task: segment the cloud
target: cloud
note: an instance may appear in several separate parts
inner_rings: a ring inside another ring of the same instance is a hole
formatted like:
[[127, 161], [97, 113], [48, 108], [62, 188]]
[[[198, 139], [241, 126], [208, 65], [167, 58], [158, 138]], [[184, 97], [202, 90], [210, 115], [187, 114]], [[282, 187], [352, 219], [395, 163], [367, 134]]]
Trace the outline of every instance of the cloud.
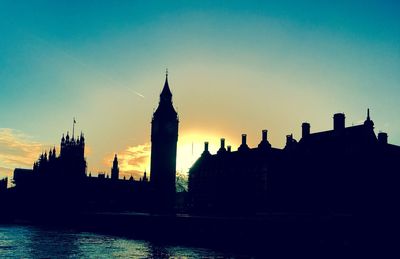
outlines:
[[[130, 146], [125, 149], [117, 154], [119, 163], [120, 173], [120, 177], [124, 177], [124, 176], [128, 178], [132, 175], [136, 180], [143, 176], [144, 170], [149, 171], [150, 156], [150, 152], [151, 148], [150, 143], [147, 143], [135, 146]], [[109, 154], [104, 160], [106, 166], [111, 167], [114, 156], [114, 154]]]
[[0, 128], [0, 178], [5, 177], [11, 178], [14, 169], [18, 167], [31, 168], [33, 163], [37, 158], [40, 153], [44, 148], [43, 144], [33, 140], [27, 135], [20, 131], [12, 129], [6, 128]]

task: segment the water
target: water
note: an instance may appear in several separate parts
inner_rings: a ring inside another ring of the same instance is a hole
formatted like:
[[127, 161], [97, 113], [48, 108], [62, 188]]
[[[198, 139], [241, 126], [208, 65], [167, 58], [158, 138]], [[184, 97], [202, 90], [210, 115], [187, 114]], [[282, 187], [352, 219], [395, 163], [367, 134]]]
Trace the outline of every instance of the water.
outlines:
[[114, 236], [68, 230], [50, 229], [30, 226], [0, 225], [0, 258], [227, 258], [225, 257], [233, 258], [239, 256], [203, 248], [199, 248], [180, 246], [157, 244], [149, 241], [132, 239]]

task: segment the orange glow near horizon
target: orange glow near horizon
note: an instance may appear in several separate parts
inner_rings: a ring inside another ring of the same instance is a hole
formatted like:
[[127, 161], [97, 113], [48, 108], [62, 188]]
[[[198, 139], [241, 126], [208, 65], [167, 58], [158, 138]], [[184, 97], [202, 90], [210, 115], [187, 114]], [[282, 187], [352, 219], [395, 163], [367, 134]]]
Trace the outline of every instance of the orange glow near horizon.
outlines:
[[[219, 149], [220, 143], [220, 139], [222, 135], [217, 133], [211, 132], [202, 132], [190, 131], [184, 133], [180, 136], [178, 141], [177, 162], [177, 172], [187, 173], [193, 164], [200, 156], [204, 150], [204, 142], [209, 142], [209, 152], [214, 153]], [[230, 139], [226, 138], [226, 145], [237, 146], [237, 142], [230, 142]]]
[[[56, 145], [58, 155], [61, 134], [73, 128], [72, 119], [76, 117], [75, 132], [84, 131], [86, 143], [87, 172], [96, 175], [99, 171], [109, 174], [114, 154], [119, 154], [121, 176], [139, 178], [145, 170], [150, 174], [151, 120], [165, 81], [165, 68], [169, 70], [168, 78], [174, 106], [180, 119], [177, 161], [177, 171], [186, 173], [204, 149], [204, 142], [208, 140], [210, 152], [214, 154], [219, 147], [220, 138], [226, 138], [226, 143], [235, 151], [243, 133], [248, 134], [247, 142], [250, 148], [258, 147], [263, 129], [268, 129], [268, 140], [273, 147], [284, 148], [285, 136], [292, 133], [296, 140], [301, 139], [301, 124], [306, 121], [311, 124], [311, 133], [332, 129], [332, 114], [339, 112], [346, 113], [346, 126], [365, 121], [366, 108], [370, 108], [376, 131], [388, 132], [390, 144], [400, 144], [399, 98], [400, 94], [400, 23], [399, 18], [400, 4], [383, 4], [378, 1], [367, 5], [357, 3], [325, 5], [297, 3], [279, 4], [274, 1], [208, 1], [200, 6], [189, 1], [161, 1], [157, 4], [144, 1], [121, 1], [118, 5], [105, 0], [95, 5], [80, 1], [60, 7], [57, 1], [24, 1], [23, 8], [14, 1], [1, 1], [0, 16], [0, 65], [0, 150], [0, 179], [7, 176], [11, 180], [14, 168], [30, 168], [41, 153]], [[77, 15], [69, 15], [72, 9]]]
[[[209, 141], [209, 149], [211, 153], [215, 153], [219, 149], [220, 141], [219, 134], [210, 132], [201, 132], [189, 131], [191, 132], [181, 133], [178, 139], [177, 154], [177, 173], [181, 173], [186, 174], [195, 161], [199, 158], [204, 149], [204, 142]], [[151, 146], [149, 142], [141, 145], [127, 147], [126, 149], [117, 153], [120, 171], [120, 178], [124, 177], [128, 178], [132, 175], [137, 180], [143, 176], [143, 172], [146, 171], [150, 176], [150, 164]], [[109, 154], [104, 159], [104, 165], [111, 169], [114, 154]], [[236, 147], [237, 143], [226, 139], [226, 146], [229, 145]], [[110, 173], [108, 170], [106, 174]]]

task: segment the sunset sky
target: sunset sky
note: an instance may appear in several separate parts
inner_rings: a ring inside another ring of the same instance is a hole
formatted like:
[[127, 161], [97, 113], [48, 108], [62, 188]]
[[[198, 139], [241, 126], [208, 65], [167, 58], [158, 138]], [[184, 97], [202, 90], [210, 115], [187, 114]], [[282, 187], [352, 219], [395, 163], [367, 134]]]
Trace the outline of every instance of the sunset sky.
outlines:
[[84, 131], [86, 137], [88, 170], [95, 174], [100, 171], [109, 172], [115, 152], [120, 158], [121, 175], [138, 177], [145, 170], [149, 171], [150, 124], [165, 78], [165, 68], [169, 69], [169, 84], [173, 93], [173, 101], [180, 118], [177, 168], [178, 172], [185, 172], [202, 151], [204, 141], [209, 141], [211, 151], [217, 151], [220, 137], [225, 137], [227, 144], [237, 148], [242, 133], [247, 133], [249, 145], [254, 147], [260, 141], [262, 129], [269, 129], [269, 140], [274, 147], [283, 147], [286, 135], [292, 133], [297, 140], [301, 135], [301, 122], [311, 122], [311, 132], [332, 129], [332, 114], [339, 112], [345, 112], [347, 125], [363, 123], [369, 106], [376, 132], [387, 131], [391, 143], [400, 145], [400, 1], [333, 1], [281, 1], [23, 1], [1, 0], [0, 5], [0, 177], [11, 176], [15, 167], [29, 168], [42, 151], [55, 145], [58, 151], [61, 134], [72, 130], [72, 120], [76, 118], [76, 132]]

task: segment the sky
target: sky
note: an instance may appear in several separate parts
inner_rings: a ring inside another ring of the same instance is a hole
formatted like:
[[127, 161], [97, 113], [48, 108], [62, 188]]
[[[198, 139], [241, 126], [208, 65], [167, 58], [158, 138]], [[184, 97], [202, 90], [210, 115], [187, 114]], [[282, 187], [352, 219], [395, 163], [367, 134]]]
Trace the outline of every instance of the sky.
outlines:
[[121, 176], [138, 178], [145, 169], [149, 172], [150, 124], [165, 78], [165, 69], [169, 69], [169, 84], [173, 94], [173, 101], [180, 117], [177, 165], [177, 172], [185, 173], [203, 150], [203, 141], [209, 141], [211, 153], [217, 151], [222, 136], [235, 151], [240, 143], [242, 133], [247, 133], [249, 146], [256, 146], [261, 138], [261, 131], [267, 128], [270, 144], [281, 149], [285, 143], [285, 136], [292, 133], [297, 140], [301, 137], [301, 123], [307, 120], [311, 125], [311, 132], [331, 130], [333, 113], [342, 112], [346, 113], [346, 125], [360, 124], [365, 120], [367, 107], [371, 109], [371, 117], [375, 123], [375, 132], [386, 131], [392, 144], [400, 144], [400, 18], [400, 1], [284, 1], [13, 1], [1, 0], [0, 5], [0, 177], [11, 176], [15, 167], [30, 168], [40, 153], [54, 146], [59, 150], [61, 134], [72, 131], [72, 121], [76, 118], [76, 132], [85, 134], [88, 173], [109, 172], [114, 154], [119, 154]]

